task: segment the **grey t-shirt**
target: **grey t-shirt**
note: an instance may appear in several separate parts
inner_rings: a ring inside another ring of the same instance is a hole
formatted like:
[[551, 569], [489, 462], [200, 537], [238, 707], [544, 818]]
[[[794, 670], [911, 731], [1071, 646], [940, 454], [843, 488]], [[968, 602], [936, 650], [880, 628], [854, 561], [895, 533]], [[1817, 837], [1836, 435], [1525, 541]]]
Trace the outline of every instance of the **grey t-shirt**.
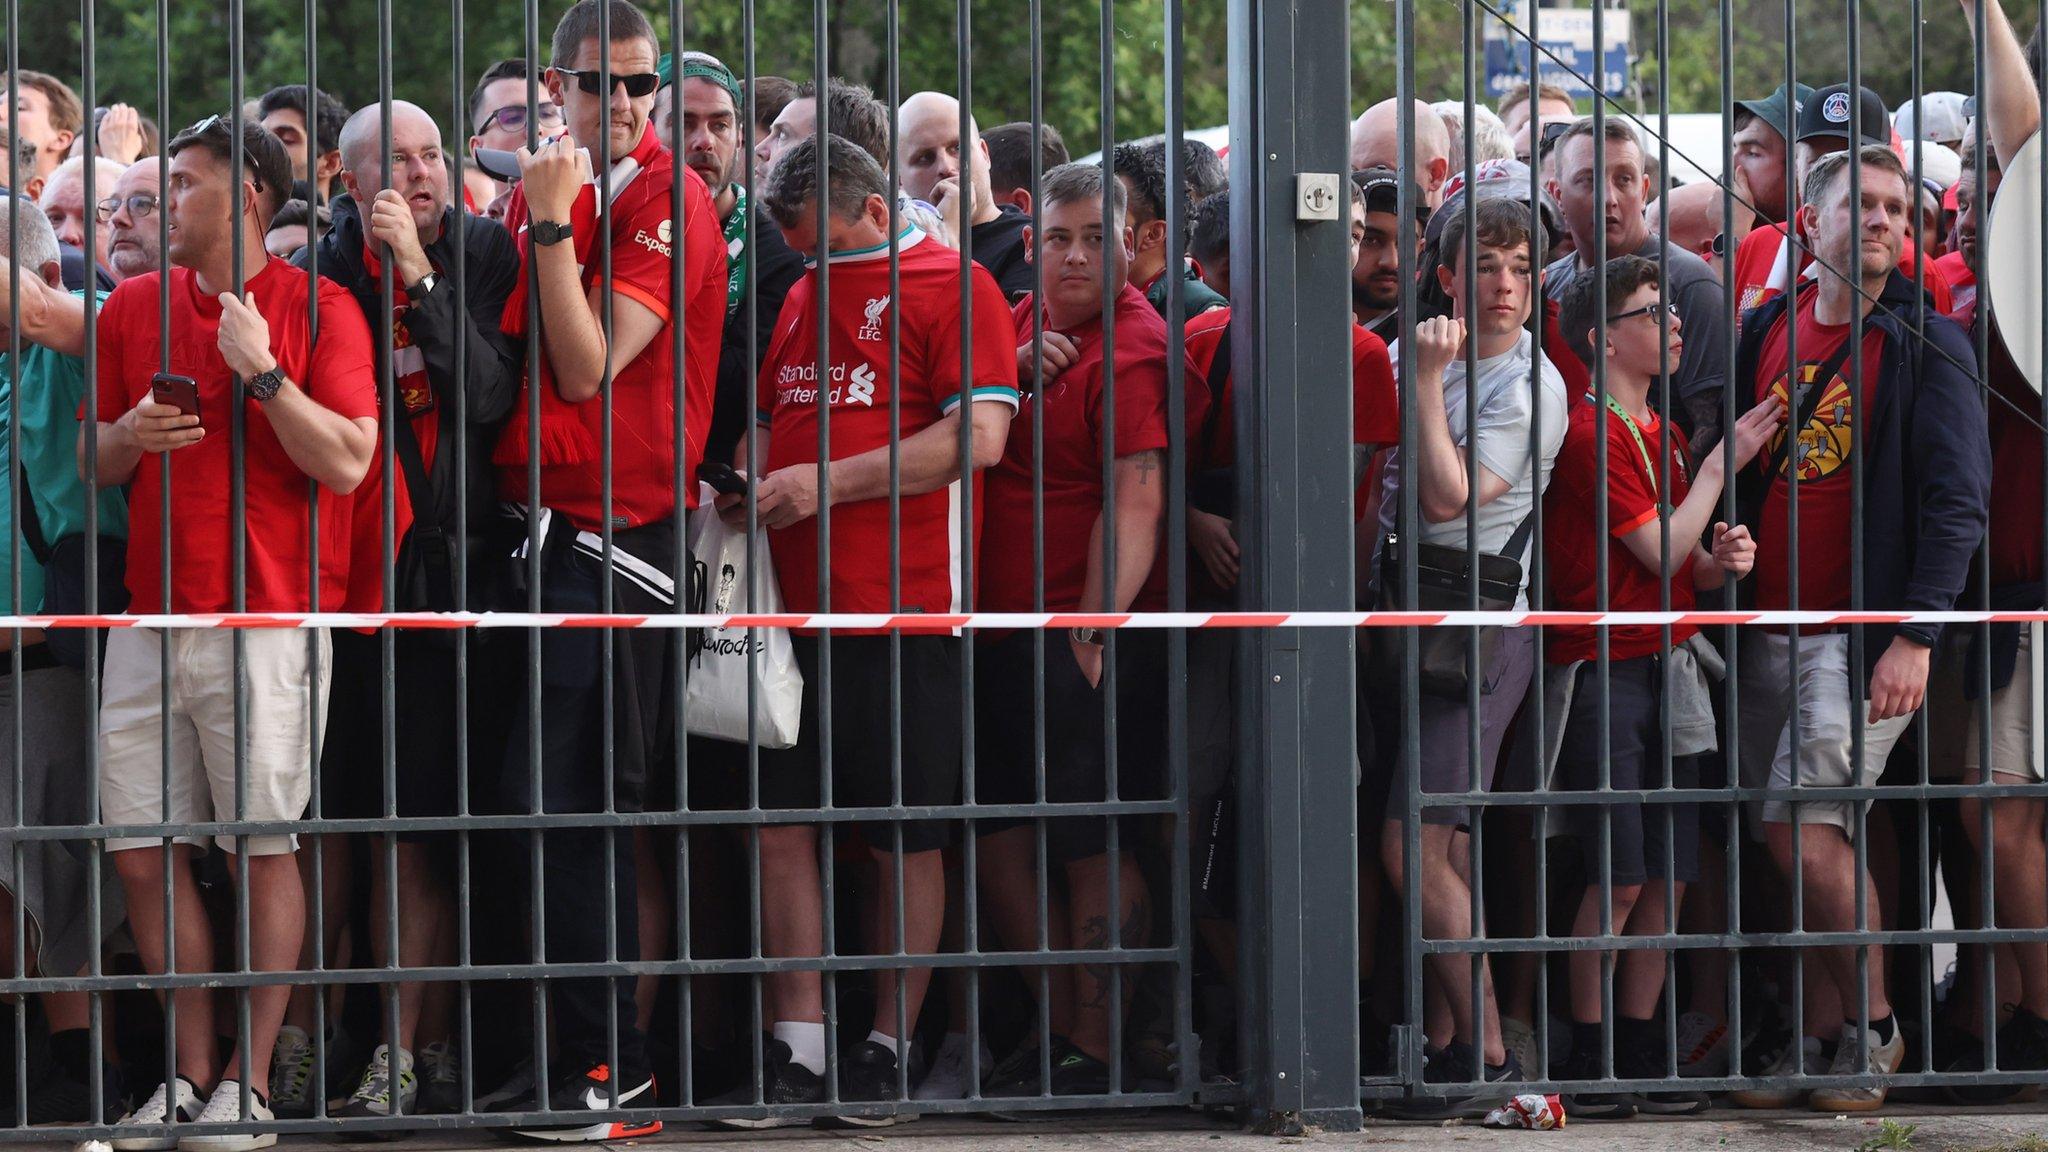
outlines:
[[[1728, 369], [1725, 344], [1727, 327], [1723, 287], [1703, 260], [1689, 251], [1663, 243], [1652, 234], [1634, 254], [1665, 264], [1669, 299], [1678, 304], [1684, 348], [1679, 363], [1673, 366], [1671, 386], [1674, 398], [1688, 402], [1703, 394], [1717, 393], [1724, 387]], [[1560, 297], [1583, 268], [1576, 252], [1555, 261], [1545, 269], [1545, 292], [1552, 298]], [[1584, 332], [1563, 332], [1567, 344], [1589, 368], [1595, 362]]]
[[[1512, 350], [1478, 362], [1476, 433], [1467, 428], [1467, 363], [1460, 357], [1444, 370], [1444, 399], [1451, 438], [1463, 453], [1468, 443], [1474, 444], [1480, 465], [1511, 484], [1507, 493], [1477, 509], [1477, 538], [1480, 551], [1499, 554], [1541, 496], [1566, 433], [1568, 410], [1564, 381], [1547, 357], [1540, 360], [1533, 389], [1531, 361], [1533, 343], [1525, 330]], [[1396, 530], [1401, 501], [1401, 448], [1396, 447], [1385, 468], [1385, 490], [1380, 513], [1381, 538]], [[1448, 522], [1419, 525], [1420, 542], [1463, 548], [1467, 542], [1467, 518], [1460, 516]], [[1540, 455], [1532, 462], [1531, 421], [1540, 422]], [[1519, 558], [1523, 564], [1525, 590], [1533, 539]], [[1389, 349], [1396, 366], [1404, 349], [1398, 342]]]

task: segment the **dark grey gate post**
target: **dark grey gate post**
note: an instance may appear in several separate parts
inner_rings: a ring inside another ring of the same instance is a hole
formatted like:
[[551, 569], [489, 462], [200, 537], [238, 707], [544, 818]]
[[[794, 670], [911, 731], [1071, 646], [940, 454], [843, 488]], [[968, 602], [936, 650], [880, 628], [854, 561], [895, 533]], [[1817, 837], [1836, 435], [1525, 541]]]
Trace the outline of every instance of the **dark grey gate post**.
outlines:
[[[1345, 0], [1229, 0], [1234, 378], [1235, 399], [1245, 605], [1274, 610], [1349, 610], [1353, 599], [1348, 222], [1348, 18]], [[1362, 1125], [1358, 1092], [1354, 635], [1342, 629], [1284, 629], [1247, 632], [1239, 665], [1245, 699], [1240, 736], [1240, 912], [1246, 1097], [1254, 1125], [1271, 1130], [1306, 1123], [1340, 1131]], [[1302, 175], [1333, 176], [1322, 197], [1302, 194]], [[1300, 220], [1305, 204], [1330, 218]]]

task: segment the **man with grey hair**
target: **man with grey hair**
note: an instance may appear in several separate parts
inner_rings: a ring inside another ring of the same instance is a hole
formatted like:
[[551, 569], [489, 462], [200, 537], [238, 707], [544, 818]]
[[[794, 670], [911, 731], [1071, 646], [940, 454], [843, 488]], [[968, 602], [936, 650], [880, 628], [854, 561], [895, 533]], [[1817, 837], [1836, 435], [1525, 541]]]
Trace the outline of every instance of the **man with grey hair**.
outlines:
[[[879, 163], [848, 139], [834, 135], [803, 140], [779, 157], [763, 200], [790, 245], [816, 262], [788, 293], [757, 387], [758, 430], [737, 449], [735, 465], [754, 476], [750, 497], [791, 612], [953, 613], [966, 609], [973, 539], [958, 532], [958, 504], [973, 473], [997, 459], [1017, 400], [1016, 343], [1003, 293], [985, 268], [970, 265], [971, 317], [961, 310], [963, 262], [912, 224], [891, 235], [889, 183]], [[760, 752], [759, 806], [808, 811], [822, 806], [821, 756], [829, 751], [831, 804], [841, 807], [930, 806], [956, 803], [963, 747], [959, 692], [962, 639], [944, 630], [906, 635], [843, 628], [832, 633], [830, 683], [819, 678], [820, 641], [804, 631], [793, 637], [805, 697], [794, 747]], [[868, 940], [874, 953], [928, 954], [938, 950], [947, 894], [942, 853], [951, 829], [942, 819], [869, 827], [865, 840], [879, 883], [864, 893], [867, 926], [901, 924], [901, 938]], [[932, 973], [916, 968], [873, 972], [874, 1027], [837, 1062], [843, 1125], [880, 1126], [894, 1122], [893, 1102], [908, 1099], [911, 1038]], [[789, 823], [758, 827], [762, 952], [778, 958], [821, 954], [823, 915], [817, 824]], [[819, 972], [790, 970], [769, 974], [765, 986], [771, 1033], [762, 1074], [762, 1104], [822, 1102], [829, 1046]], [[818, 363], [821, 281], [829, 277], [828, 364]], [[770, 1116], [714, 1121], [724, 1128], [766, 1128], [792, 1122]], [[729, 522], [746, 525], [742, 497], [719, 498]], [[816, 517], [830, 515], [830, 554], [821, 554]], [[721, 802], [746, 807], [744, 773]], [[717, 1103], [756, 1104], [751, 1083]], [[900, 762], [892, 764], [893, 718], [902, 718]], [[819, 446], [822, 405], [830, 405], [828, 451]], [[822, 743], [820, 715], [830, 708], [829, 750]], [[820, 183], [829, 195], [820, 232]]]
[[[52, 172], [37, 200], [38, 206], [49, 219], [59, 243], [84, 252], [87, 240], [87, 214], [95, 209], [86, 200], [84, 182], [85, 156], [65, 160]], [[95, 198], [114, 185], [123, 171], [122, 165], [106, 159], [94, 159]], [[109, 234], [103, 227], [93, 237], [94, 248], [90, 255], [93, 263], [99, 270], [109, 267]]]
[[[982, 543], [990, 555], [1029, 557], [1042, 524], [1043, 583], [1030, 563], [991, 564], [981, 575], [983, 610], [1100, 613], [1162, 610], [1165, 597], [1146, 589], [1159, 552], [1166, 491], [1168, 324], [1129, 277], [1135, 243], [1121, 180], [1105, 180], [1100, 165], [1075, 163], [1045, 174], [1037, 222], [1044, 289], [1016, 306], [1018, 376], [1036, 381], [986, 482]], [[1102, 632], [1081, 627], [1046, 639], [1043, 680], [1036, 673], [1033, 633], [976, 636], [977, 800], [988, 803], [1101, 802], [1112, 798], [1102, 697], [1107, 650]], [[980, 882], [998, 937], [1011, 949], [1037, 945], [1037, 908], [1044, 907], [1049, 948], [1144, 947], [1152, 929], [1154, 904], [1134, 850], [1143, 837], [1136, 822], [1087, 817], [1046, 821], [1048, 888], [1039, 890], [1034, 822], [1016, 819], [979, 821]], [[1111, 965], [1053, 965], [1046, 972], [1048, 1030], [997, 1066], [984, 1090], [987, 1096], [1092, 1095], [1110, 1091], [1119, 1023], [1112, 1015], [1113, 983], [1129, 975]], [[1117, 688], [1116, 798], [1164, 797], [1163, 635], [1117, 637], [1111, 683]], [[1045, 717], [1045, 795], [1037, 795], [1032, 717]], [[1199, 371], [1187, 364], [1188, 422], [1198, 427], [1204, 406]], [[1104, 298], [1113, 299], [1113, 350], [1102, 319]], [[1041, 1056], [1049, 1057], [1050, 1082], [1040, 1083]], [[1042, 483], [1043, 517], [1033, 514]], [[1113, 468], [1113, 498], [1103, 475]], [[1113, 392], [1104, 385], [1113, 364]]]
[[[116, 489], [97, 493], [97, 525], [88, 524], [89, 491], [79, 477], [76, 456], [78, 413], [88, 391], [82, 359], [27, 342], [17, 364], [9, 364], [5, 311], [0, 309], [0, 471], [21, 489], [0, 503], [0, 589], [13, 589], [12, 556], [20, 555], [20, 602], [0, 591], [0, 611], [31, 613], [84, 608], [81, 585], [58, 591], [50, 564], [56, 545], [78, 546], [89, 526], [96, 529], [103, 558], [118, 555], [126, 535], [126, 500]], [[22, 756], [0, 762], [0, 822], [30, 824], [90, 823], [87, 747], [70, 735], [88, 725], [93, 692], [83, 672], [86, 633], [59, 634], [32, 630], [0, 636], [0, 659], [18, 642], [23, 672], [18, 688], [0, 694], [0, 739], [11, 743], [20, 724]], [[50, 977], [84, 972], [90, 958], [89, 879], [79, 846], [51, 840], [0, 860], [0, 920], [13, 924], [16, 901], [42, 932], [28, 943], [30, 972]], [[120, 1115], [115, 1069], [106, 1067], [105, 1099], [95, 1104], [88, 1091], [91, 1063], [88, 997], [83, 993], [46, 993], [39, 997], [50, 1031], [48, 1066], [31, 1057], [28, 1122], [112, 1122]], [[0, 196], [0, 250], [19, 262], [21, 278], [62, 294], [59, 243], [48, 221], [29, 200]], [[122, 921], [119, 881], [109, 871], [102, 888], [104, 933]], [[101, 584], [99, 610], [118, 611], [125, 605], [120, 588]], [[19, 463], [11, 459], [10, 419], [19, 423]], [[11, 931], [0, 929], [0, 946], [12, 948]]]
[[[386, 425], [403, 478], [394, 482], [376, 462], [355, 495], [349, 531], [351, 567], [382, 565], [382, 485], [397, 485], [393, 601], [400, 609], [446, 611], [464, 606], [454, 586], [457, 509], [466, 503], [470, 524], [487, 523], [493, 512], [487, 462], [494, 437], [518, 394], [518, 361], [498, 322], [520, 266], [512, 236], [471, 216], [459, 229], [465, 292], [452, 283], [459, 226], [439, 127], [425, 111], [406, 101], [392, 101], [387, 151], [383, 109], [374, 103], [350, 115], [339, 135], [344, 194], [330, 202], [331, 226], [318, 243], [318, 271], [350, 292], [374, 332], [382, 332], [381, 284], [387, 265], [394, 306], [388, 337], [372, 341], [379, 357], [390, 356], [396, 408]], [[333, 638], [334, 675], [322, 761], [323, 813], [366, 818], [388, 811], [382, 795], [383, 717], [377, 687], [395, 676], [396, 812], [407, 817], [456, 814], [456, 651], [419, 632], [399, 632], [392, 666], [382, 665], [379, 637], [338, 630]], [[405, 981], [385, 988], [399, 1006], [395, 1052], [379, 1044], [340, 1117], [460, 1110], [459, 1063], [452, 1037], [452, 986]], [[453, 962], [454, 887], [442, 852], [447, 833], [408, 833], [398, 836], [395, 878], [377, 856], [371, 868], [371, 907], [384, 907], [388, 888], [398, 890], [397, 963], [410, 967]], [[287, 1115], [311, 1115], [315, 986], [297, 988], [274, 1054], [274, 1106]], [[352, 836], [328, 836], [321, 846], [329, 868], [347, 875]], [[370, 953], [390, 961], [386, 919], [372, 916]], [[469, 474], [459, 473], [453, 441], [467, 438]], [[424, 1066], [424, 1089], [414, 1069], [416, 1051]], [[456, 375], [457, 356], [466, 349], [463, 376]], [[382, 603], [352, 603], [350, 607], [375, 611]], [[310, 922], [305, 957], [314, 956]]]

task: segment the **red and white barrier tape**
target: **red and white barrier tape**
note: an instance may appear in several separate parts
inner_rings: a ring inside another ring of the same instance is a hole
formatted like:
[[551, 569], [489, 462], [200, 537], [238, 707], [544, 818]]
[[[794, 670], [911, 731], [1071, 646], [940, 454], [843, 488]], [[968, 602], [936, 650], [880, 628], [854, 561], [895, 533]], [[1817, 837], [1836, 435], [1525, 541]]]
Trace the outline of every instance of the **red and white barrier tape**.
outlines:
[[1758, 626], [1815, 628], [1846, 625], [2048, 623], [2048, 611], [2006, 612], [1901, 612], [1703, 611], [1681, 612], [1540, 612], [1536, 611], [1382, 612], [1149, 612], [1118, 614], [1038, 613], [897, 614], [702, 614], [624, 615], [533, 613], [290, 613], [87, 615], [0, 615], [0, 630], [74, 628], [338, 628], [357, 629], [648, 628], [655, 629], [777, 627], [809, 629], [922, 631], [1093, 628], [1116, 629], [1177, 629], [1346, 628], [1524, 626]]

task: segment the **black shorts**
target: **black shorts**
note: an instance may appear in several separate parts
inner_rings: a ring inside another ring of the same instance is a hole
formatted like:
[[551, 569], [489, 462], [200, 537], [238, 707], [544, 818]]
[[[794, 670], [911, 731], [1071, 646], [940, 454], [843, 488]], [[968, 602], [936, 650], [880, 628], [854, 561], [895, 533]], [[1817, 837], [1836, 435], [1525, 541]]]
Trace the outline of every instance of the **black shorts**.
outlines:
[[[830, 640], [832, 807], [843, 808], [885, 807], [897, 803], [890, 720], [892, 704], [901, 710], [900, 803], [906, 807], [957, 804], [963, 767], [961, 639], [951, 636], [917, 635], [900, 637], [900, 690], [892, 701], [891, 636], [836, 636]], [[759, 802], [761, 809], [819, 810], [823, 805], [819, 726], [822, 684], [819, 636], [794, 636], [792, 645], [804, 682], [802, 715], [794, 747], [759, 752]], [[952, 830], [947, 820], [903, 820], [902, 847], [909, 853], [944, 848]], [[862, 824], [862, 836], [877, 850], [890, 850], [896, 842], [888, 824]], [[739, 748], [737, 790], [741, 798], [746, 793], [744, 747]]]
[[[1699, 805], [1691, 803], [1621, 803], [1610, 805], [1571, 805], [1567, 825], [1582, 848], [1589, 883], [1598, 884], [1603, 837], [1602, 808], [1611, 812], [1611, 860], [1613, 884], [1638, 885], [1652, 878], [1691, 882], [1699, 877]], [[1670, 782], [1664, 779], [1661, 709], [1663, 663], [1655, 655], [1609, 662], [1608, 788], [1620, 790], [1697, 787], [1697, 770], [1694, 757], [1672, 757]], [[1596, 663], [1579, 664], [1571, 711], [1560, 744], [1558, 775], [1561, 789], [1592, 792], [1600, 786], [1599, 674]]]
[[[395, 811], [410, 818], [456, 814], [457, 704], [456, 650], [446, 634], [399, 631], [395, 636], [391, 678], [395, 723]], [[333, 667], [321, 760], [320, 815], [329, 818], [369, 818], [385, 815], [383, 689], [386, 683], [380, 636], [343, 629], [331, 630]], [[401, 839], [417, 840], [435, 833], [401, 833]], [[473, 728], [490, 722], [471, 714]]]
[[[1163, 799], [1167, 794], [1165, 632], [1133, 629], [1117, 638], [1116, 781], [1110, 789], [1106, 714], [1102, 688], [1089, 685], [1075, 660], [1066, 633], [1046, 633], [1042, 690], [1035, 676], [1033, 633], [1022, 631], [977, 642], [975, 674], [976, 712], [976, 801], [989, 804], [1070, 803]], [[1048, 851], [1053, 862], [1062, 865], [1107, 851], [1109, 819], [1101, 816], [1077, 816], [1051, 820], [1047, 826]], [[1033, 717], [1043, 703], [1045, 794], [1038, 790], [1039, 746]], [[1026, 822], [1013, 818], [980, 821], [978, 834], [989, 835]], [[1128, 851], [1138, 845], [1136, 824], [1126, 818], [1120, 827], [1119, 847]]]

